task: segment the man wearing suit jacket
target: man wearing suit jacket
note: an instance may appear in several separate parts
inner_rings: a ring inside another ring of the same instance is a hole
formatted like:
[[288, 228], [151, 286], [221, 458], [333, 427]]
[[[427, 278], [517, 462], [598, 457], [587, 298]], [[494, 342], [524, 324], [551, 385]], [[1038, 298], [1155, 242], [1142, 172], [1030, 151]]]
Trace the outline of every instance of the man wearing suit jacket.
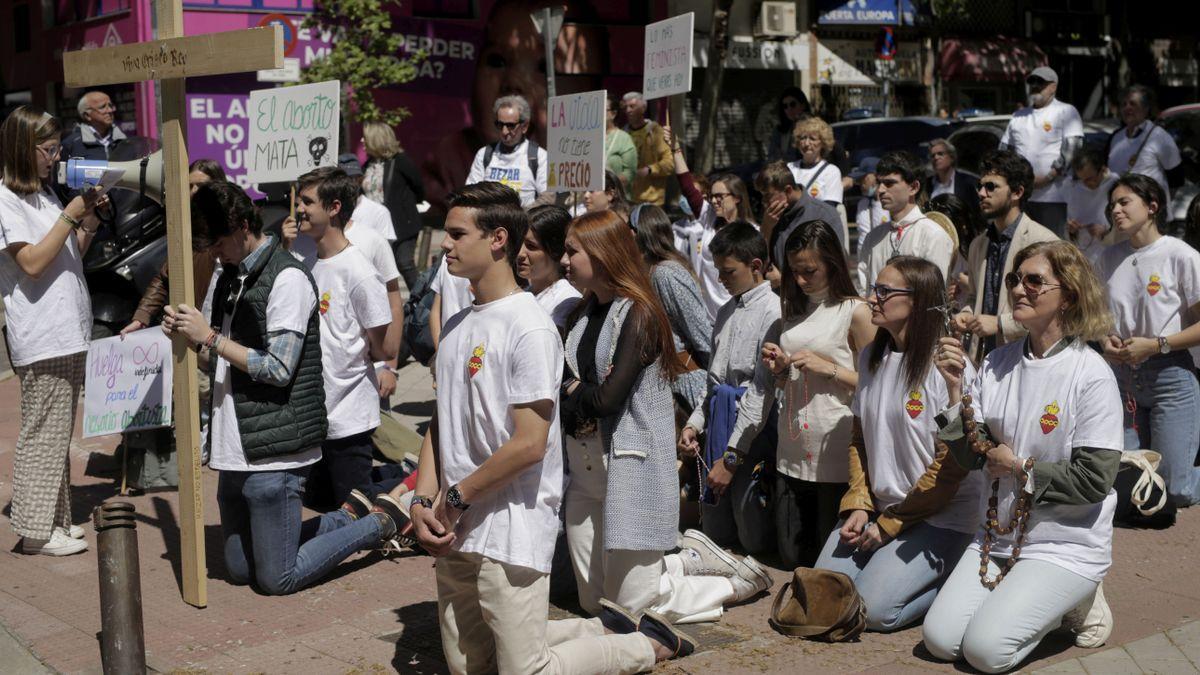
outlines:
[[957, 170], [957, 149], [947, 139], [934, 139], [929, 146], [933, 175], [930, 182], [930, 198], [947, 193], [953, 194], [969, 205], [979, 204], [978, 187], [979, 179], [968, 173]]
[[1033, 186], [1033, 171], [1029, 162], [1012, 151], [998, 150], [985, 155], [981, 163], [978, 193], [982, 212], [988, 223], [987, 229], [971, 242], [968, 252], [968, 295], [970, 302], [956, 318], [957, 327], [977, 337], [971, 350], [973, 358], [980, 361], [994, 348], [1020, 338], [1027, 331], [1013, 320], [1010, 298], [1004, 283], [1004, 277], [1012, 271], [1014, 258], [1019, 251], [1031, 244], [1058, 239], [1051, 231], [1034, 221], [1023, 212], [1022, 206]]

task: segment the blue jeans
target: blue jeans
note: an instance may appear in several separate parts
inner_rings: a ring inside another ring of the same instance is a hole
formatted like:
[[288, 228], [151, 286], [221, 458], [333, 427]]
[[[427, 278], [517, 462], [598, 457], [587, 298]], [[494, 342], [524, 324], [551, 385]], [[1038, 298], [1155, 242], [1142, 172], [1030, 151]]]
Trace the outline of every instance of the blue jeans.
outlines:
[[224, 540], [224, 557], [231, 580], [240, 584], [253, 583], [266, 594], [283, 595], [293, 593], [318, 580], [352, 554], [379, 541], [381, 534], [381, 521], [373, 516], [354, 521], [346, 511], [335, 510], [302, 523], [302, 497], [308, 466], [296, 470], [251, 472], [220, 471], [218, 487], [218, 502]]
[[887, 632], [902, 629], [922, 618], [932, 604], [941, 586], [972, 540], [973, 535], [936, 527], [921, 522], [903, 531], [893, 540], [875, 550], [863, 552], [841, 543], [839, 532], [844, 523], [842, 519], [829, 537], [814, 567], [844, 573], [852, 579], [866, 606], [866, 623], [869, 630]]
[[[1193, 370], [1191, 357], [1186, 351], [1153, 357], [1134, 369], [1122, 365], [1115, 368], [1123, 397], [1126, 403], [1125, 426], [1125, 449], [1154, 449], [1163, 457], [1159, 471], [1166, 482], [1168, 492], [1178, 507], [1185, 507], [1200, 502], [1200, 470], [1194, 466], [1200, 441], [1200, 385]], [[1132, 414], [1127, 410], [1130, 399], [1136, 404]]]

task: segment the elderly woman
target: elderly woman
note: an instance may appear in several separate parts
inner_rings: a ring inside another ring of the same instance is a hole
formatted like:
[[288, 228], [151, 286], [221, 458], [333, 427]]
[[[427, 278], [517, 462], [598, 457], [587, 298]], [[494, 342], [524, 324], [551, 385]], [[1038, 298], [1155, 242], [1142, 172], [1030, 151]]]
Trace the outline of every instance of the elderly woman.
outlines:
[[940, 417], [941, 435], [958, 465], [984, 470], [990, 487], [984, 489], [975, 519], [983, 524], [933, 603], [924, 622], [924, 644], [935, 657], [947, 660], [965, 659], [972, 667], [991, 674], [1015, 669], [1050, 631], [1060, 626], [1074, 630], [1076, 645], [1091, 647], [1102, 645], [1112, 629], [1112, 616], [1099, 585], [1112, 563], [1112, 522], [1116, 496], [1112, 487], [1119, 465], [1123, 441], [1121, 400], [1116, 379], [1106, 361], [1085, 343], [1105, 337], [1112, 324], [1099, 283], [1085, 257], [1071, 243], [1056, 241], [1035, 244], [1020, 251], [1004, 281], [1012, 297], [1014, 319], [1028, 330], [1028, 336], [989, 353], [975, 382], [964, 382], [965, 355], [957, 338], [943, 338], [936, 359], [950, 393], [949, 406]]
[[842, 174], [838, 167], [828, 159], [835, 144], [832, 128], [818, 117], [809, 117], [801, 120], [794, 127], [793, 138], [800, 155], [799, 159], [788, 163], [788, 168], [792, 171], [796, 184], [814, 199], [825, 201], [835, 206], [840, 205], [843, 200], [843, 189]]

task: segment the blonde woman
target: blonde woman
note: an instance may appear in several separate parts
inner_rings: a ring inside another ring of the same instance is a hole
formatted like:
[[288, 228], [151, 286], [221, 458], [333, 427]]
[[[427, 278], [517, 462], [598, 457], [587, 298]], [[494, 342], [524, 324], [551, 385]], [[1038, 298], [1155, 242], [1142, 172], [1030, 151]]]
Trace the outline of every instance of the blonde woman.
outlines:
[[[1051, 630], [1061, 626], [1073, 630], [1077, 646], [1096, 647], [1106, 640], [1112, 628], [1112, 616], [1099, 585], [1112, 563], [1112, 523], [1117, 494], [1112, 490], [1123, 448], [1122, 409], [1117, 380], [1104, 358], [1086, 344], [1104, 338], [1113, 327], [1101, 287], [1087, 259], [1072, 243], [1057, 241], [1033, 244], [1019, 251], [1004, 281], [1012, 300], [1013, 317], [1029, 334], [990, 352], [973, 382], [962, 374], [967, 358], [957, 338], [943, 338], [935, 357], [949, 393], [948, 406], [939, 417], [940, 433], [959, 465], [979, 468], [987, 479], [974, 520], [983, 524], [935, 599], [924, 621], [924, 644], [935, 657], [950, 661], [961, 659], [982, 672], [997, 673], [1015, 669]], [[968, 406], [972, 413], [965, 433], [963, 419]]]
[[424, 189], [418, 169], [402, 148], [392, 128], [383, 122], [373, 121], [365, 123], [363, 130], [363, 142], [368, 158], [364, 170], [363, 191], [367, 198], [386, 206], [391, 215], [396, 237], [393, 247], [397, 267], [410, 291], [418, 279], [415, 258], [416, 241], [422, 225], [416, 205], [425, 200]]
[[0, 160], [3, 183], [0, 189], [0, 288], [6, 313], [8, 346], [21, 389], [20, 429], [15, 451], [11, 521], [24, 553], [62, 556], [87, 550], [83, 528], [71, 524], [69, 450], [92, 324], [91, 306], [81, 261], [99, 225], [93, 210], [108, 200], [87, 189], [64, 207], [49, 186], [51, 170], [60, 153], [61, 125], [57, 119], [33, 106], [24, 105], [12, 112], [0, 127]]
[[843, 187], [841, 170], [828, 159], [835, 143], [832, 127], [818, 117], [808, 117], [797, 122], [793, 132], [793, 138], [800, 157], [788, 164], [798, 186], [813, 198], [839, 206], [843, 200]]

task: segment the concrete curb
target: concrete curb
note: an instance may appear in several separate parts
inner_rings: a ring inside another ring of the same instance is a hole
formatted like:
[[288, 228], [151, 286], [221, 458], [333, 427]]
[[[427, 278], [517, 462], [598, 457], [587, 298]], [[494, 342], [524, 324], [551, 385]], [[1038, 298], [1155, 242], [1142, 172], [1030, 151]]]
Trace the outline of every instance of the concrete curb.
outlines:
[[43, 663], [15, 636], [2, 624], [0, 624], [0, 659], [4, 672], [13, 675], [38, 675], [49, 674], [57, 672], [49, 668]]

